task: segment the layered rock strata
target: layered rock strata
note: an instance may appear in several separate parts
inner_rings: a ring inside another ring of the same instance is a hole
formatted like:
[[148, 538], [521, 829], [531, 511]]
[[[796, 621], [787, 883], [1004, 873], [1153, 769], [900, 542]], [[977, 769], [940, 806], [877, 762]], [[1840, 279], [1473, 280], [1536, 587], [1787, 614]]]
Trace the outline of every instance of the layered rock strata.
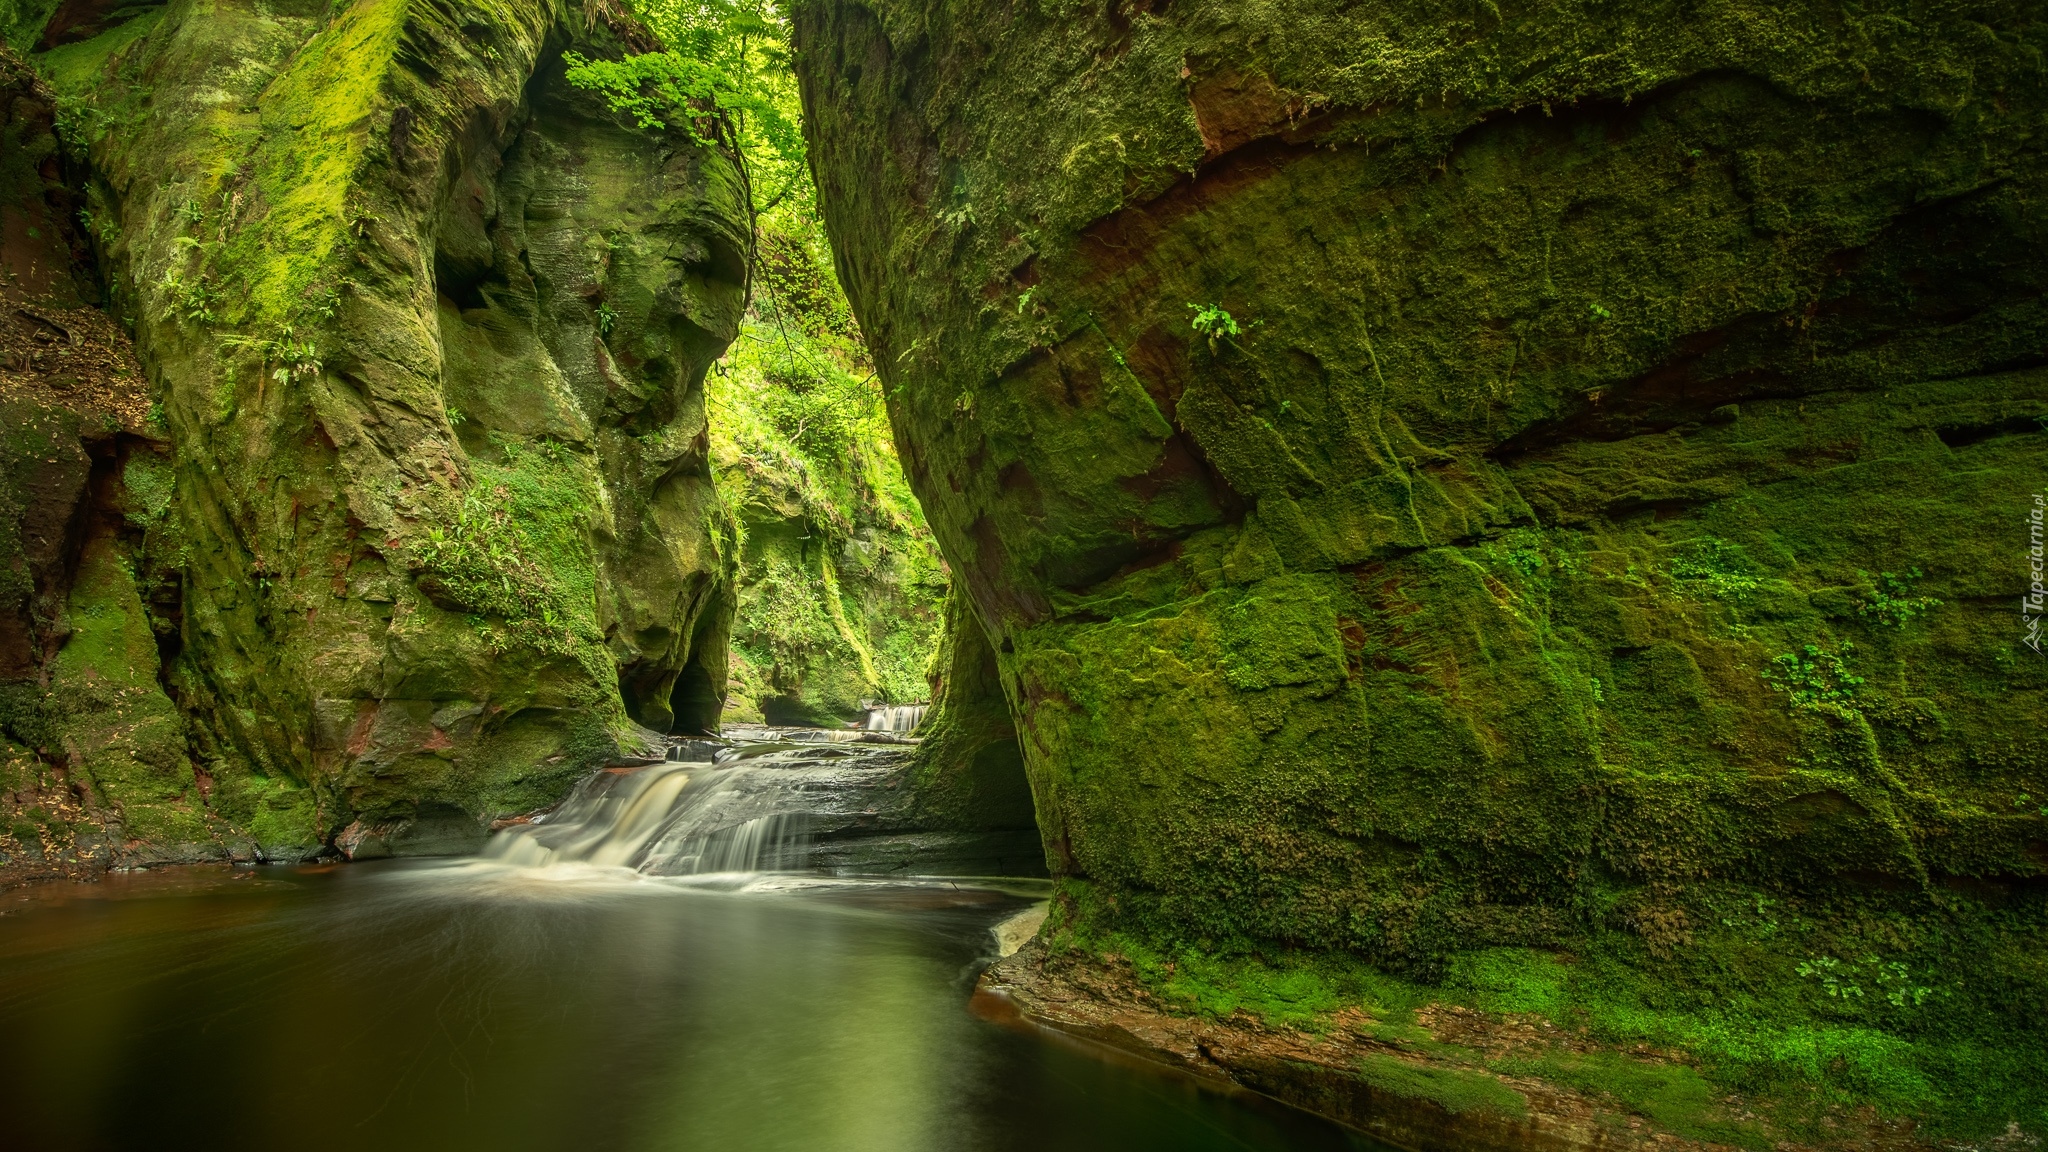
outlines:
[[1925, 886], [1960, 876], [2008, 885], [2043, 874], [2048, 824], [2014, 800], [2038, 779], [2044, 745], [2019, 723], [2048, 682], [2017, 621], [2029, 486], [2048, 454], [2037, 423], [2048, 410], [2042, 70], [2024, 4], [1868, 24], [1825, 5], [1438, 14], [1301, 1], [1250, 12], [1219, 4], [1018, 5], [992, 14], [934, 2], [803, 4], [797, 25], [820, 184], [851, 297], [886, 378], [908, 471], [996, 646], [1055, 865], [1213, 932], [1342, 945], [1419, 962], [1461, 943], [1555, 940], [1601, 908], [1667, 943], [1688, 931], [1674, 886], [1698, 879]]

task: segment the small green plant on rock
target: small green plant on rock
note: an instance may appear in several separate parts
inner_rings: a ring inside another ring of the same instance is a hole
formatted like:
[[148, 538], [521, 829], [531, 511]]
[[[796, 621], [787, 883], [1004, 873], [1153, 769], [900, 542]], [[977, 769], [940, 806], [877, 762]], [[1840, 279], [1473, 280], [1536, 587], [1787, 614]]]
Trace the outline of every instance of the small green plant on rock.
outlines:
[[1541, 552], [1526, 546], [1513, 546], [1502, 548], [1498, 554], [1499, 560], [1506, 566], [1526, 576], [1531, 576], [1544, 567], [1545, 561]]
[[[1881, 572], [1876, 579], [1873, 598], [1858, 605], [1859, 614], [1881, 626], [1901, 628], [1910, 620], [1941, 606], [1943, 602], [1935, 597], [1912, 595], [1912, 584], [1924, 574], [1915, 566], [1902, 573]], [[1858, 571], [1858, 577], [1869, 579], [1869, 573]]]
[[273, 357], [279, 366], [272, 372], [272, 378], [280, 383], [319, 375], [322, 365], [317, 354], [317, 349], [311, 340], [298, 340], [293, 338], [291, 330], [288, 326], [284, 331], [284, 337], [276, 342]]
[[[474, 462], [475, 475], [448, 521], [429, 526], [408, 548], [424, 589], [447, 607], [457, 607], [488, 621], [488, 629], [498, 642], [523, 645], [547, 654], [570, 654], [592, 665], [599, 663], [601, 638], [591, 614], [593, 591], [588, 582], [582, 516], [588, 492], [574, 470], [557, 462], [548, 467], [520, 466], [515, 457], [502, 466]], [[551, 457], [547, 445], [533, 446], [534, 457]], [[509, 458], [514, 441], [502, 440]]]
[[1240, 336], [1244, 330], [1230, 312], [1217, 304], [1198, 305], [1190, 303], [1186, 306], [1197, 313], [1190, 324], [1194, 330], [1206, 337], [1212, 354], [1217, 350], [1218, 342]]
[[1848, 719], [1856, 714], [1856, 693], [1865, 680], [1850, 670], [1846, 658], [1853, 650], [1852, 644], [1845, 641], [1835, 653], [1811, 644], [1803, 645], [1799, 650], [1774, 657], [1770, 668], [1763, 673], [1765, 679], [1787, 694], [1794, 708]]
[[218, 295], [209, 275], [202, 273], [188, 278], [181, 270], [174, 267], [166, 270], [162, 283], [163, 291], [162, 318], [167, 321], [182, 319], [193, 324], [211, 324], [215, 319], [213, 308]]
[[317, 376], [323, 366], [316, 346], [311, 339], [298, 339], [293, 326], [287, 325], [281, 328], [277, 337], [263, 338], [234, 335], [223, 337], [220, 342], [222, 348], [246, 348], [256, 350], [266, 363], [278, 365], [271, 373], [272, 379], [281, 384], [296, 379]]
[[1895, 1008], [1909, 1008], [1921, 1006], [1933, 992], [1932, 988], [1915, 982], [1906, 964], [1873, 956], [1860, 961], [1843, 961], [1831, 956], [1819, 956], [1800, 962], [1795, 970], [1801, 977], [1814, 980], [1828, 998], [1845, 1002], [1859, 1001], [1870, 995]]
[[1705, 537], [1691, 542], [1670, 564], [1670, 573], [1689, 596], [1737, 602], [1761, 585], [1740, 547], [1712, 537]]

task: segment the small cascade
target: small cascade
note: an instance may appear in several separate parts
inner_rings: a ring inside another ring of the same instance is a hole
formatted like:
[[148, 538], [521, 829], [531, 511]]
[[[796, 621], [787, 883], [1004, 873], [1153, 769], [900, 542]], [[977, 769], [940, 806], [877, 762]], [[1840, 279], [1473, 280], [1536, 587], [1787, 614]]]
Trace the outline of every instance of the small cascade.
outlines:
[[492, 838], [486, 845], [484, 856], [513, 864], [534, 867], [570, 862], [637, 868], [651, 842], [669, 827], [676, 804], [700, 768], [685, 762], [669, 761], [652, 767], [605, 769], [582, 783], [557, 810]]
[[715, 763], [719, 753], [728, 749], [730, 745], [725, 740], [687, 738], [675, 738], [670, 740], [665, 759], [671, 762], [698, 763]]
[[[673, 741], [666, 761], [642, 766], [606, 768], [585, 780], [553, 811], [500, 832], [485, 845], [485, 857], [525, 868], [577, 863], [633, 869], [652, 876], [692, 876], [796, 869], [809, 864], [814, 829], [832, 830], [872, 820], [882, 787], [902, 767], [901, 751], [852, 744], [826, 736], [831, 730], [771, 730], [746, 743], [698, 740]], [[898, 789], [886, 788], [887, 799], [895, 799]]]
[[922, 704], [904, 705], [882, 705], [870, 709], [865, 726], [865, 731], [904, 734], [914, 731], [922, 721], [928, 709], [928, 705]]

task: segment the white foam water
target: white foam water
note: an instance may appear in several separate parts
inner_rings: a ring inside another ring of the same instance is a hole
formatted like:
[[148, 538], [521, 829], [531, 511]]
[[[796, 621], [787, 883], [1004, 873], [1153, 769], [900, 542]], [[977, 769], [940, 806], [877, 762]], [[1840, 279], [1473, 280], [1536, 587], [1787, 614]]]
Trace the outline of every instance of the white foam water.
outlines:
[[573, 864], [626, 869], [650, 876], [678, 877], [765, 872], [801, 868], [810, 854], [812, 817], [830, 812], [843, 819], [845, 810], [869, 797], [882, 748], [849, 747], [843, 742], [793, 739], [794, 733], [778, 732], [776, 739], [716, 749], [714, 763], [674, 759], [641, 766], [606, 768], [582, 782], [561, 806], [529, 823], [503, 830], [485, 845], [485, 860], [530, 869]]
[[915, 730], [922, 721], [928, 709], [928, 704], [888, 705], [875, 707], [869, 711], [865, 727], [866, 731], [906, 734]]

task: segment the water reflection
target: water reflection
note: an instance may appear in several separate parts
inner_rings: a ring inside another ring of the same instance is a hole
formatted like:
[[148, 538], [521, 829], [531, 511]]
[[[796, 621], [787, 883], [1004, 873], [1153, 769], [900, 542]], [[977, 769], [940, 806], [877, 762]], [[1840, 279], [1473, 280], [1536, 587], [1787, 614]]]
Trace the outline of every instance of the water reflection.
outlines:
[[1102, 1061], [971, 1018], [963, 1003], [994, 923], [1024, 904], [1025, 896], [947, 883], [879, 886], [791, 877], [716, 877], [694, 883], [581, 864], [539, 870], [473, 862], [356, 866], [323, 872], [208, 873], [167, 884], [110, 882], [83, 899], [15, 901], [0, 922], [0, 1113], [10, 1147], [45, 1149], [268, 1145], [360, 1149], [1251, 1149], [1364, 1147], [1336, 1129], [1297, 1115], [1218, 1097], [1171, 1078]]

